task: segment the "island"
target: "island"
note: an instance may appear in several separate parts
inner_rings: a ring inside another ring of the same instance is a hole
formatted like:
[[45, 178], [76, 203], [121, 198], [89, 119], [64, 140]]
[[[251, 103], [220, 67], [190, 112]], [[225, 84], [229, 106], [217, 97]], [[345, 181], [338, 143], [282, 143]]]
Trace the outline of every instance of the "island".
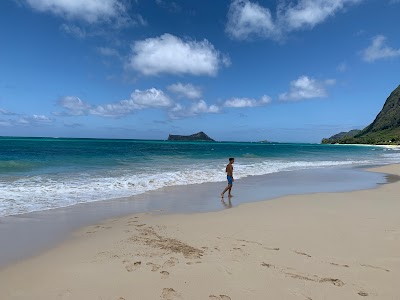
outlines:
[[173, 135], [169, 134], [168, 139], [168, 141], [209, 141], [213, 142], [216, 140], [214, 140], [208, 136], [208, 135], [201, 131], [201, 132], [196, 133], [191, 135]]
[[377, 144], [388, 145], [392, 144], [396, 145], [400, 144], [400, 84], [389, 96], [386, 100], [382, 109], [373, 122], [362, 130], [352, 130], [348, 132], [344, 132], [334, 135], [329, 138], [325, 138], [322, 140], [322, 144]]

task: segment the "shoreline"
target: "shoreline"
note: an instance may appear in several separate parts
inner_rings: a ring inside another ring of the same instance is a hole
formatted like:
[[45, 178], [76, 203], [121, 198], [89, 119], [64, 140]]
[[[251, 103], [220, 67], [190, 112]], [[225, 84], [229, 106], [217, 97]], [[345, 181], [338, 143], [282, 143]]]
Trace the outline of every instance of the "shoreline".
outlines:
[[[232, 210], [185, 214], [143, 213], [108, 220], [95, 225], [87, 226], [75, 232], [71, 238], [35, 257], [15, 263], [0, 270], [0, 298], [13, 299], [157, 299], [355, 299], [362, 296], [371, 299], [396, 299], [400, 297], [396, 279], [400, 277], [400, 225], [398, 221], [400, 181], [395, 181], [373, 189], [348, 192], [321, 193], [285, 196], [269, 201], [245, 203]], [[369, 171], [400, 176], [399, 165], [387, 165]]]
[[[220, 192], [225, 187], [225, 183], [210, 183], [195, 185], [168, 187], [131, 197], [86, 203], [60, 208], [0, 218], [0, 240], [8, 240], [3, 246], [0, 255], [0, 268], [38, 254], [65, 241], [75, 231], [82, 227], [98, 223], [108, 219], [115, 218], [137, 213], [161, 213], [165, 214], [188, 213], [204, 213], [222, 210], [245, 203], [249, 203], [273, 199], [293, 194], [306, 194], [322, 192], [341, 192], [375, 188], [380, 185], [392, 181], [386, 175], [369, 172], [364, 168], [354, 167], [350, 168], [344, 167], [325, 168], [301, 170], [249, 177], [236, 180], [234, 190], [233, 202], [226, 204], [220, 202]], [[18, 236], [18, 239], [10, 239], [11, 236]], [[392, 180], [400, 180], [399, 176]]]

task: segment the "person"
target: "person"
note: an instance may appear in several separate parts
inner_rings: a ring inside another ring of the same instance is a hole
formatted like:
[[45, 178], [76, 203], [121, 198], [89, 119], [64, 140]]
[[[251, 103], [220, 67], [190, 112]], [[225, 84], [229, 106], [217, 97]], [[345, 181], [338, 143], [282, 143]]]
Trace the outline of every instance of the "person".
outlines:
[[232, 197], [231, 192], [234, 179], [233, 176], [233, 168], [234, 158], [229, 158], [229, 163], [226, 167], [227, 178], [228, 184], [227, 186], [221, 194], [221, 197], [224, 198], [224, 195], [226, 191], [230, 191], [228, 193], [228, 197]]

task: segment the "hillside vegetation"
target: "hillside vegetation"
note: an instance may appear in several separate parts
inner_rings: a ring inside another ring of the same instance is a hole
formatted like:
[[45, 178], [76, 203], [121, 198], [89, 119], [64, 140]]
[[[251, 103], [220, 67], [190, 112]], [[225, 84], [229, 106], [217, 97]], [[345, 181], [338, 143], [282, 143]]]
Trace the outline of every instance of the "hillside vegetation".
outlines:
[[353, 130], [346, 133], [344, 132], [322, 140], [322, 143], [357, 144], [400, 144], [400, 84], [390, 95], [387, 99], [382, 109], [373, 122], [361, 131]]

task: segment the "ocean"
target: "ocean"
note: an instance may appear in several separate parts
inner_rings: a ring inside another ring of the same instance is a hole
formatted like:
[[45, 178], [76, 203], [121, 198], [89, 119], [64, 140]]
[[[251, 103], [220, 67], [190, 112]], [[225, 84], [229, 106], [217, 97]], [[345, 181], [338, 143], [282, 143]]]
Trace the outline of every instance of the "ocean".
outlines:
[[44, 138], [22, 138], [0, 137], [0, 217], [69, 206], [80, 203], [106, 200], [137, 195], [165, 187], [226, 181], [225, 168], [229, 157], [235, 157], [234, 172], [235, 179], [252, 176], [309, 169], [333, 167], [349, 167], [400, 163], [400, 149], [394, 148], [371, 146], [270, 143], [222, 142], [181, 142], [137, 140], [86, 139]]

